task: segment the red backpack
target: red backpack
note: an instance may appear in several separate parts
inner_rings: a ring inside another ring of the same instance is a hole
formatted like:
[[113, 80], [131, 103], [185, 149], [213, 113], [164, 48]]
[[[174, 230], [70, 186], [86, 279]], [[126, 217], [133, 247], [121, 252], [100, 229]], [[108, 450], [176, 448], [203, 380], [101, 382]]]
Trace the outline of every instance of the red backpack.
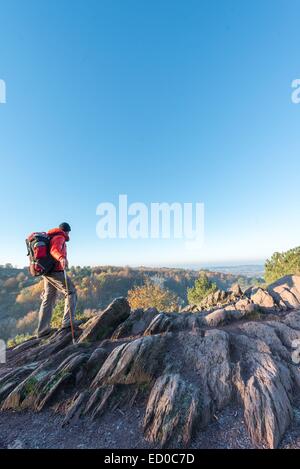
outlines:
[[50, 236], [45, 232], [35, 232], [30, 234], [26, 240], [27, 250], [27, 254], [29, 257], [30, 266], [29, 264], [29, 270], [32, 276], [39, 276], [44, 275], [48, 273], [54, 268], [55, 262], [54, 258], [50, 255]]

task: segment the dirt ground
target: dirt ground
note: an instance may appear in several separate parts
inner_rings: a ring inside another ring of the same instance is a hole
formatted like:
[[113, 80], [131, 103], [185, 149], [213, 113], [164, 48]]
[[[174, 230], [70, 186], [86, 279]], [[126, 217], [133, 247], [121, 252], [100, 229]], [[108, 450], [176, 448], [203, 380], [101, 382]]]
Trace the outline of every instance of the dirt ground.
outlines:
[[[84, 418], [66, 427], [61, 426], [64, 417], [49, 410], [39, 413], [34, 413], [30, 411], [18, 412], [0, 412], [0, 448], [37, 448], [110, 448], [114, 449], [137, 448], [152, 449], [156, 448], [145, 441], [142, 430], [143, 409], [135, 407], [134, 409], [118, 409], [103, 416], [100, 420], [92, 421], [88, 418]], [[214, 422], [209, 425], [206, 430], [197, 432], [190, 444], [190, 449], [201, 448], [220, 449], [239, 449], [254, 448], [249, 438], [243, 423], [242, 409], [235, 407], [228, 407], [222, 413], [215, 416]], [[280, 448], [300, 448], [300, 411], [295, 409], [295, 420], [281, 443]]]

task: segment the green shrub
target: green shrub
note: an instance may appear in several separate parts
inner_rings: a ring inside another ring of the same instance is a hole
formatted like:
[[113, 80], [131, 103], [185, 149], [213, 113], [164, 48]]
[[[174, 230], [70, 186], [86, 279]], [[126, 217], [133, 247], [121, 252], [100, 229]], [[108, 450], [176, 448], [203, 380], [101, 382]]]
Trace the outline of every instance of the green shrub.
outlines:
[[[51, 327], [54, 328], [60, 328], [62, 323], [62, 320], [64, 312], [64, 304], [65, 302], [64, 298], [60, 300], [59, 300], [56, 305], [53, 311], [51, 323]], [[83, 313], [77, 309], [76, 312], [75, 316], [77, 320], [85, 319], [89, 319], [92, 315], [93, 314], [88, 311]]]
[[271, 283], [286, 275], [295, 275], [300, 274], [300, 247], [297, 247], [282, 253], [276, 252], [273, 255], [270, 259], [266, 261], [265, 266], [265, 279], [267, 283]]
[[21, 334], [17, 335], [13, 338], [12, 338], [7, 341], [7, 346], [8, 348], [13, 347], [20, 344], [33, 337], [33, 336], [27, 333], [28, 334]]
[[201, 273], [198, 279], [196, 280], [193, 288], [189, 288], [187, 293], [188, 299], [189, 304], [198, 304], [210, 294], [216, 291], [217, 287], [216, 283], [210, 281], [206, 274], [202, 273]]

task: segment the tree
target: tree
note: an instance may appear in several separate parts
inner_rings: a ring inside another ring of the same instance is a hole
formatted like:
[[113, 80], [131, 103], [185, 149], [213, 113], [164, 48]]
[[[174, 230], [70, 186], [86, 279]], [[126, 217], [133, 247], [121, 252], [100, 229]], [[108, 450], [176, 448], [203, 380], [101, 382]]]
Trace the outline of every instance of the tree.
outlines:
[[25, 272], [20, 272], [16, 277], [16, 278], [18, 282], [19, 283], [23, 282], [26, 278], [26, 277], [24, 273]]
[[5, 281], [3, 286], [8, 290], [14, 290], [18, 286], [18, 282], [16, 278], [14, 277], [10, 277]]
[[212, 293], [217, 290], [217, 286], [216, 283], [210, 281], [206, 274], [205, 273], [201, 273], [199, 277], [195, 282], [194, 287], [190, 288], [188, 288], [188, 294], [187, 292], [188, 300], [189, 304], [198, 304], [211, 293]]
[[44, 286], [43, 280], [28, 287], [22, 289], [18, 294], [16, 298], [16, 303], [26, 306], [29, 309], [35, 309], [39, 305], [41, 298], [41, 296]]
[[141, 308], [146, 309], [152, 307], [156, 307], [160, 311], [170, 312], [178, 310], [178, 297], [174, 293], [158, 284], [156, 284], [147, 279], [144, 285], [140, 286], [136, 286], [132, 289], [128, 291], [128, 300], [131, 307], [133, 309]]
[[265, 279], [267, 283], [271, 283], [286, 275], [300, 275], [300, 247], [297, 247], [282, 253], [275, 252], [270, 259], [265, 262]]
[[30, 311], [30, 312], [25, 315], [25, 316], [18, 320], [16, 324], [16, 328], [19, 334], [25, 334], [30, 333], [28, 334], [33, 334], [38, 324], [38, 311]]

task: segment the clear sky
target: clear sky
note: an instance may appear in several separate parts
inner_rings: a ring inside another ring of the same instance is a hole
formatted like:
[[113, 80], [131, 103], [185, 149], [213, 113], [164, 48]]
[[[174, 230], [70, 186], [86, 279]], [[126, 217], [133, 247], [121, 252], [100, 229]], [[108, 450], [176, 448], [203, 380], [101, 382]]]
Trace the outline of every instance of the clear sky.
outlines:
[[[292, 81], [300, 77], [300, 0], [209, 1], [191, 0], [105, 0], [72, 1], [0, 0], [0, 78], [6, 82], [7, 102], [0, 105], [0, 206], [1, 210], [0, 263], [26, 264], [25, 236], [33, 231], [46, 230], [66, 220], [72, 225], [72, 241], [69, 246], [70, 264], [163, 265], [194, 263], [254, 262], [266, 258], [276, 250], [284, 250], [299, 245], [300, 159], [300, 105], [291, 103]], [[117, 202], [118, 194], [127, 194], [129, 202], [203, 202], [205, 206], [205, 244], [200, 252], [187, 251], [182, 240], [99, 240], [96, 234], [96, 207], [101, 202]]]

